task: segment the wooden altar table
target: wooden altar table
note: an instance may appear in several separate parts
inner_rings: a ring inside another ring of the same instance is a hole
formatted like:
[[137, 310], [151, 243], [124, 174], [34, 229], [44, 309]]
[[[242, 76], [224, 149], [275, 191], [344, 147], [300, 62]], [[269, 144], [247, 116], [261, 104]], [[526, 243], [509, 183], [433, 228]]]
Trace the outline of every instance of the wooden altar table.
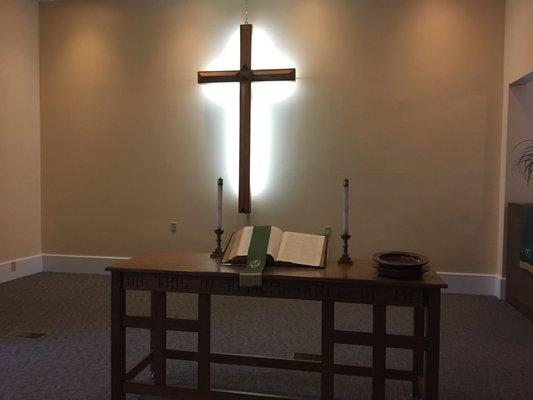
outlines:
[[[243, 267], [221, 266], [206, 253], [159, 253], [138, 256], [106, 268], [112, 274], [111, 303], [111, 387], [113, 400], [124, 400], [127, 393], [186, 399], [241, 400], [294, 400], [294, 397], [281, 396], [212, 389], [210, 381], [211, 363], [303, 371], [321, 374], [321, 400], [332, 400], [334, 396], [334, 374], [367, 377], [372, 378], [372, 400], [385, 399], [385, 379], [412, 381], [413, 397], [428, 400], [437, 400], [439, 386], [440, 291], [448, 285], [431, 270], [420, 280], [395, 280], [378, 276], [372, 261], [356, 260], [352, 266], [338, 265], [332, 260], [325, 269], [280, 267], [266, 267], [262, 287], [239, 287], [239, 272]], [[322, 301], [322, 345], [320, 361], [269, 358], [248, 355], [211, 353], [211, 295], [249, 296]], [[355, 332], [334, 329], [334, 302], [371, 304], [373, 308], [373, 332]], [[198, 366], [198, 388], [189, 388], [166, 385], [166, 359], [196, 361]], [[166, 292], [198, 293], [198, 320], [167, 318], [166, 313]], [[126, 370], [126, 328], [142, 328], [151, 330], [151, 351]], [[372, 346], [372, 367], [335, 364], [334, 359], [334, 346], [336, 344]], [[388, 334], [386, 328], [386, 306], [404, 306], [413, 308], [413, 335]], [[126, 290], [151, 291], [151, 317], [126, 316]], [[197, 332], [198, 352], [166, 348], [166, 331]], [[412, 349], [412, 370], [387, 369], [385, 365], [387, 348]], [[150, 366], [154, 374], [153, 383], [135, 381], [135, 377]]]

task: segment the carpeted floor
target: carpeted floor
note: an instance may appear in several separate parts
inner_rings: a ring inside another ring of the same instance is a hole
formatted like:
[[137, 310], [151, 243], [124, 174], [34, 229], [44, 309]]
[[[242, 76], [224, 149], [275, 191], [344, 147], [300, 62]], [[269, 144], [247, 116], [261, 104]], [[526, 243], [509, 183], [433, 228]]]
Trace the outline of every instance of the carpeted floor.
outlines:
[[[110, 351], [109, 306], [109, 277], [101, 275], [43, 273], [0, 284], [0, 399], [5, 400], [88, 400], [109, 398], [109, 355]], [[517, 400], [533, 399], [533, 324], [507, 304], [492, 297], [456, 295], [445, 295], [443, 299], [441, 350], [441, 399]], [[320, 350], [320, 304], [312, 302], [226, 297], [213, 297], [213, 351], [285, 357], [292, 357], [295, 352], [319, 354]], [[214, 387], [293, 395], [316, 400], [321, 383], [318, 374], [223, 366], [214, 366], [212, 377]], [[338, 304], [336, 308], [336, 328], [363, 331], [371, 329], [371, 309], [367, 306]], [[370, 399], [370, 378], [335, 377], [336, 397], [340, 399]], [[336, 346], [336, 361], [345, 364], [371, 365], [370, 347]], [[169, 316], [196, 319], [196, 297], [192, 295], [173, 295], [169, 296]], [[388, 308], [388, 332], [409, 334], [412, 328], [411, 313], [401, 308]], [[169, 383], [196, 384], [195, 363], [169, 362]], [[130, 329], [127, 336], [129, 363], [137, 360], [140, 354], [148, 350], [148, 331]], [[140, 292], [128, 295], [128, 310], [130, 314], [149, 315], [149, 298]], [[387, 366], [391, 368], [410, 368], [410, 351], [387, 349]], [[195, 350], [196, 334], [169, 334], [168, 348]], [[410, 383], [387, 381], [387, 399], [410, 399]], [[44, 332], [48, 335], [37, 340], [11, 338], [10, 333], [19, 331]], [[139, 399], [143, 396], [130, 396], [129, 399]]]

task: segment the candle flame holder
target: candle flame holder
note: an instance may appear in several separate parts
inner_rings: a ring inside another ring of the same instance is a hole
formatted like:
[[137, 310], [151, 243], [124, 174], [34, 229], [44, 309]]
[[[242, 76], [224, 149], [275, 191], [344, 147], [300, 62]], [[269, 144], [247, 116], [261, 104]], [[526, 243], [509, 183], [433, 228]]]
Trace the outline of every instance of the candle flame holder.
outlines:
[[210, 256], [211, 258], [220, 259], [223, 257], [223, 252], [221, 246], [221, 237], [224, 231], [221, 229], [217, 229], [214, 231], [217, 237], [216, 240], [217, 246], [213, 251]]
[[348, 244], [348, 240], [352, 237], [348, 233], [344, 233], [340, 236], [343, 240], [343, 253], [338, 262], [339, 265], [352, 265], [353, 263], [348, 253], [348, 249], [349, 245]]

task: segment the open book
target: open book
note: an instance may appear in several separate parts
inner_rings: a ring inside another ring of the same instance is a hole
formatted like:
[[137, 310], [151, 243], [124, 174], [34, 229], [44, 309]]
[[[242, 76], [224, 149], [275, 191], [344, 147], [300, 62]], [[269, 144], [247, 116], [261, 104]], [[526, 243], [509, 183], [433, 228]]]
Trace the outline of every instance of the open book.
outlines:
[[[282, 265], [296, 265], [303, 266], [324, 267], [325, 263], [327, 244], [327, 239], [325, 235], [307, 234], [284, 231], [272, 225], [267, 250], [267, 259], [271, 264]], [[253, 231], [253, 226], [246, 226], [233, 234], [231, 237], [225, 252], [222, 262], [239, 263], [245, 264]]]

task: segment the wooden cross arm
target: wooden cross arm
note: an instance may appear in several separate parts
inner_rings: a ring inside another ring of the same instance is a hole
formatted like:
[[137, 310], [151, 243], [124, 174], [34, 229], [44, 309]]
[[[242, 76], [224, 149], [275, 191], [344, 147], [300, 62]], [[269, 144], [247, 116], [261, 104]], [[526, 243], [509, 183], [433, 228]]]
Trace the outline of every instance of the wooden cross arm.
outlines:
[[294, 67], [289, 69], [270, 69], [254, 70], [252, 71], [253, 75], [253, 81], [293, 81], [296, 79]]
[[266, 69], [243, 72], [238, 70], [224, 71], [198, 71], [198, 83], [210, 83], [233, 82], [237, 82], [245, 80], [258, 81], [293, 81], [296, 79], [295, 74], [295, 68], [289, 69]]
[[231, 71], [198, 71], [198, 83], [210, 83], [231, 82], [240, 82], [240, 70], [233, 70]]

